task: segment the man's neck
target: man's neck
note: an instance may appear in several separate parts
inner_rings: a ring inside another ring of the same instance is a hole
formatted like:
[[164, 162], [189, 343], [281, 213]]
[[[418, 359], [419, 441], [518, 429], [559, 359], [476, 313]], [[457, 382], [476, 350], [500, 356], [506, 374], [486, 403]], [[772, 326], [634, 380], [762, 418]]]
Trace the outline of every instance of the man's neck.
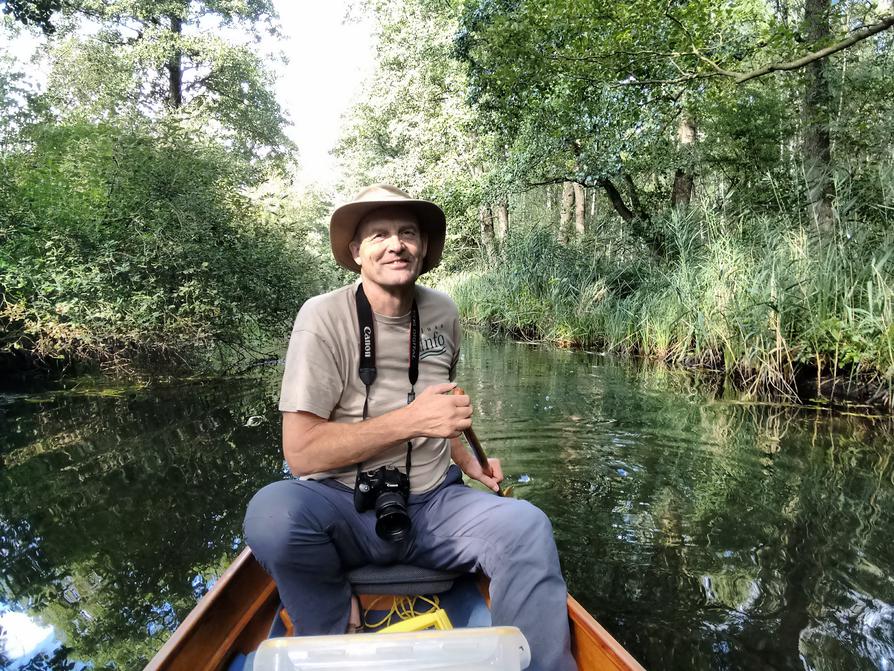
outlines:
[[415, 284], [404, 285], [397, 287], [383, 287], [372, 282], [363, 281], [363, 285], [365, 294], [374, 313], [384, 316], [393, 317], [402, 316], [410, 312], [415, 294]]

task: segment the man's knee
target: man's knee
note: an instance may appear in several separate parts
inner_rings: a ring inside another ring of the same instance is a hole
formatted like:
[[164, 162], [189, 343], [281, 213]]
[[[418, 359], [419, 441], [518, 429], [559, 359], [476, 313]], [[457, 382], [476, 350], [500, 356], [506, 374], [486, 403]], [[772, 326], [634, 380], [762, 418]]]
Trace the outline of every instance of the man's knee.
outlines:
[[501, 536], [504, 544], [514, 546], [519, 539], [524, 539], [525, 544], [535, 542], [552, 542], [552, 526], [546, 514], [536, 506], [524, 500], [508, 500], [501, 506], [498, 514], [492, 517], [495, 534]]
[[288, 558], [297, 540], [314, 531], [311, 512], [313, 493], [296, 486], [295, 481], [279, 481], [266, 486], [256, 493], [249, 503], [244, 520], [244, 534], [246, 542], [263, 565], [274, 564]]
[[548, 539], [552, 542], [553, 536], [551, 523], [548, 517], [541, 509], [527, 501], [519, 500], [517, 509], [513, 511], [513, 516], [516, 521], [516, 528], [533, 540], [544, 541]]
[[507, 575], [514, 580], [513, 574], [527, 574], [535, 567], [539, 569], [545, 566], [552, 566], [557, 554], [550, 521], [543, 511], [527, 501], [519, 500], [512, 500], [500, 504], [498, 509], [489, 516], [489, 551], [481, 557], [483, 562], [482, 567], [492, 580]]

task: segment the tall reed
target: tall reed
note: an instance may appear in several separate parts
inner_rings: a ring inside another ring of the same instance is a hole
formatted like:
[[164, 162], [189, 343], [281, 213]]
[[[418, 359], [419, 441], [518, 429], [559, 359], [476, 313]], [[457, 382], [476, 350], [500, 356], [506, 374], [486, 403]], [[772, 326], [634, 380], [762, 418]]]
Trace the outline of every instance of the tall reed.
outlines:
[[798, 376], [845, 377], [871, 386], [889, 388], [894, 380], [894, 279], [891, 237], [880, 228], [844, 233], [837, 244], [818, 245], [805, 227], [782, 217], [748, 213], [733, 217], [702, 211], [683, 216], [672, 215], [660, 222], [669, 242], [669, 255], [661, 259], [644, 255], [643, 250], [612, 251], [593, 233], [563, 245], [551, 229], [534, 226], [516, 226], [502, 245], [499, 262], [445, 278], [440, 285], [455, 298], [466, 321], [497, 333], [568, 345], [595, 346], [610, 351], [642, 355], [681, 365], [702, 366], [725, 371], [749, 391], [793, 395]]

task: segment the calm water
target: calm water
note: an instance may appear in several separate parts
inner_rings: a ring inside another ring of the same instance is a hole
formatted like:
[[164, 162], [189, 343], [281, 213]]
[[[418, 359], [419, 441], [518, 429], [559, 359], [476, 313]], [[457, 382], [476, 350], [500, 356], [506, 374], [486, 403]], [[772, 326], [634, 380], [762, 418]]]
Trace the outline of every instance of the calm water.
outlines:
[[[476, 406], [476, 430], [493, 456], [502, 458], [517, 495], [537, 503], [552, 517], [570, 591], [649, 669], [894, 669], [894, 466], [891, 422], [807, 409], [739, 402], [684, 374], [630, 366], [595, 355], [491, 343], [471, 337], [466, 346], [459, 376]], [[258, 487], [283, 475], [276, 406], [280, 369], [270, 368], [249, 379], [142, 389], [82, 387], [64, 392], [0, 395], [0, 615], [6, 652], [0, 655], [0, 667], [42, 669], [79, 669], [73, 660], [120, 669], [140, 669], [240, 549], [241, 511]]]

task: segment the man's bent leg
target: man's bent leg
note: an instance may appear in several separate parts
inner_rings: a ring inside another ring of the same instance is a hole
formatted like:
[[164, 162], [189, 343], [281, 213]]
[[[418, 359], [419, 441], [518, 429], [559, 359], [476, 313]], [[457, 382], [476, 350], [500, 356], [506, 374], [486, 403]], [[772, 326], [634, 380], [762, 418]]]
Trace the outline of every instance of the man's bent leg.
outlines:
[[345, 577], [345, 571], [368, 561], [366, 520], [355, 513], [350, 493], [314, 481], [288, 480], [273, 483], [260, 490], [249, 503], [244, 524], [245, 539], [260, 563], [275, 580], [283, 603], [293, 622], [298, 635], [345, 633], [350, 613], [350, 587]]
[[445, 487], [413, 513], [414, 543], [407, 561], [424, 566], [470, 571], [480, 569], [490, 578], [491, 611], [494, 625], [514, 625], [520, 628], [530, 644], [532, 656], [531, 671], [571, 671], [577, 668], [571, 653], [567, 611], [567, 589], [563, 578], [549, 520], [541, 510], [526, 501], [504, 498], [472, 489], [459, 483]]

